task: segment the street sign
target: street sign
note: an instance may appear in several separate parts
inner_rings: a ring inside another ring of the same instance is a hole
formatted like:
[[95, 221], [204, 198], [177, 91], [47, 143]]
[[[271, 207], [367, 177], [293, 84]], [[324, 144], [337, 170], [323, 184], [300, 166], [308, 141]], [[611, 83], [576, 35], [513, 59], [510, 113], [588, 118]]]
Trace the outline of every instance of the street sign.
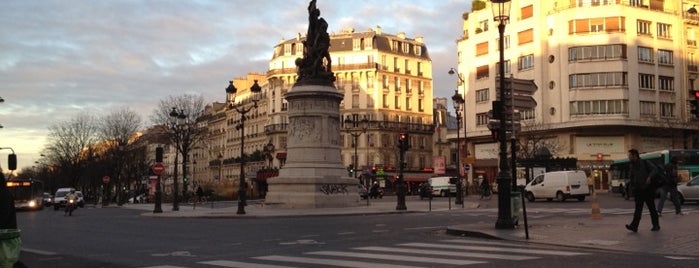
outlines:
[[[507, 90], [506, 98], [505, 102], [508, 107], [514, 106], [514, 109], [519, 110], [530, 110], [536, 107], [537, 105], [536, 101], [532, 96], [538, 89], [537, 85], [535, 84], [533, 80], [510, 78], [505, 78], [505, 90]], [[500, 89], [499, 78], [496, 78], [496, 90], [498, 93]]]
[[110, 177], [108, 176], [103, 176], [102, 180], [104, 184], [108, 184], [110, 181]]
[[152, 170], [154, 174], [159, 175], [164, 171], [164, 167], [161, 162], [157, 162], [152, 166]]
[[[489, 130], [499, 130], [500, 128], [500, 124], [499, 120], [490, 120], [487, 126]], [[505, 130], [508, 132], [512, 132], [513, 128], [513, 126], [511, 122], [507, 122], [505, 125]], [[519, 122], [515, 122], [514, 127], [515, 132], [521, 132], [521, 123]]]
[[[511, 112], [511, 110], [507, 109], [505, 114], [505, 118], [508, 122], [513, 120], [513, 115]], [[514, 120], [516, 121], [520, 121], [521, 119], [521, 114], [519, 111], [515, 111], [514, 114]], [[493, 119], [495, 119], [492, 110], [489, 110], [487, 113], [488, 118]]]

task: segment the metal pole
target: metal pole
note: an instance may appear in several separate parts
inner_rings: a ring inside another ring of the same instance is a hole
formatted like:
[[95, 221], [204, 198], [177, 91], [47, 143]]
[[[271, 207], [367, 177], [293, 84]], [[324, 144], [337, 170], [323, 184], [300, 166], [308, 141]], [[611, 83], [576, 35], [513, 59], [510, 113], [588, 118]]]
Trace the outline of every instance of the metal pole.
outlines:
[[241, 158], [240, 169], [239, 186], [239, 190], [238, 192], [239, 196], [238, 209], [236, 214], [246, 214], [245, 209], [246, 196], [245, 174], [244, 168], [245, 166], [244, 143], [245, 139], [244, 131], [244, 127], [246, 119], [245, 115], [248, 111], [243, 111], [237, 110], [241, 115], [241, 122], [240, 126], [241, 130], [241, 145], [240, 152]]
[[505, 100], [505, 80], [504, 57], [504, 36], [505, 24], [501, 19], [498, 26], [499, 36], [499, 50], [500, 54], [499, 65], [499, 79], [500, 90], [499, 94], [501, 106], [497, 108], [500, 114], [500, 129], [498, 132], [499, 150], [499, 173], [497, 177], [498, 189], [498, 218], [495, 227], [498, 229], [514, 229], [514, 223], [512, 217], [510, 192], [510, 182], [511, 178], [509, 173], [509, 169], [507, 161], [506, 121], [504, 102]]
[[457, 173], [456, 175], [457, 181], [456, 185], [457, 195], [455, 202], [455, 204], [463, 204], [462, 189], [462, 185], [460, 173], [461, 165], [461, 158], [460, 135], [461, 119], [461, 114], [457, 109], [456, 113], [457, 125], [457, 140], [456, 144], [457, 148], [457, 156], [456, 161], [457, 159], [456, 168]]
[[510, 74], [510, 96], [512, 97], [511, 108], [513, 114], [511, 118], [512, 134], [510, 140], [511, 144], [510, 146], [511, 154], [512, 189], [517, 189], [517, 168], [516, 163], [517, 143], [515, 125], [515, 119], [514, 96], [514, 79], [513, 74]]

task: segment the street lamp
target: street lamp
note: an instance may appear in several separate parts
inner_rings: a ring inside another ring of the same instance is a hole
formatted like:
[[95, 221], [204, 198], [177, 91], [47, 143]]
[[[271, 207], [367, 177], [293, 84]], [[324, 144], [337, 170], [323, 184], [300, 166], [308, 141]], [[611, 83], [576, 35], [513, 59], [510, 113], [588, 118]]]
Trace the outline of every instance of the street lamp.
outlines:
[[457, 176], [456, 174], [457, 182], [456, 187], [457, 192], [457, 196], [455, 204], [463, 204], [462, 187], [462, 183], [460, 175], [461, 167], [461, 153], [460, 136], [461, 120], [462, 122], [461, 110], [464, 106], [465, 102], [464, 98], [458, 93], [458, 90], [455, 90], [455, 94], [452, 97], [452, 99], [456, 115], [457, 123], [457, 143], [456, 141], [457, 149]]
[[[250, 89], [252, 96], [251, 100], [254, 104], [251, 106], [243, 107], [242, 103], [236, 105], [232, 99], [229, 104], [229, 108], [233, 109], [241, 115], [240, 124], [236, 126], [236, 129], [241, 131], [240, 158], [241, 159], [240, 166], [239, 188], [238, 190], [239, 198], [237, 214], [245, 214], [246, 197], [245, 186], [245, 169], [244, 171], [245, 163], [244, 146], [245, 136], [244, 132], [245, 122], [247, 118], [246, 114], [256, 108], [259, 100], [259, 96], [261, 92], [261, 88], [258, 84], [258, 80], [254, 80], [254, 84]], [[226, 89], [226, 93], [234, 95], [237, 93], [237, 89], [234, 85], [234, 81], [232, 79], [229, 85]]]
[[[172, 107], [169, 116], [174, 120], [172, 126], [175, 137], [175, 157], [174, 161], [173, 182], [173, 211], [178, 211], [179, 209], [178, 169], [179, 151], [181, 141], [182, 129], [182, 122], [187, 118], [182, 109], [178, 113], [176, 107]], [[184, 166], [187, 163], [183, 163], [183, 173], [185, 172]], [[183, 158], [185, 157], [183, 154]], [[183, 187], [184, 189], [184, 182]]]
[[358, 167], [358, 156], [357, 152], [358, 146], [358, 138], [362, 133], [366, 133], [369, 121], [365, 114], [361, 120], [357, 120], [353, 119], [348, 115], [344, 121], [344, 124], [347, 131], [353, 138], [353, 142], [354, 152], [352, 163], [354, 169], [351, 175], [356, 179], [356, 170]]
[[275, 148], [274, 143], [273, 145], [271, 141], [266, 144], [264, 148], [264, 149], [267, 154], [267, 158], [269, 162], [269, 166], [268, 166], [271, 170], [272, 166], [273, 157], [272, 153], [274, 152]]
[[504, 35], [505, 25], [509, 19], [510, 5], [510, 0], [491, 0], [491, 6], [494, 20], [499, 22], [498, 26], [499, 38], [499, 82], [499, 106], [494, 108], [493, 114], [499, 114], [499, 120], [500, 130], [498, 131], [499, 151], [499, 172], [497, 177], [498, 189], [498, 219], [495, 225], [496, 229], [514, 229], [514, 223], [512, 215], [510, 199], [511, 189], [510, 181], [512, 180], [507, 161], [506, 120], [504, 101], [505, 101], [505, 84]]

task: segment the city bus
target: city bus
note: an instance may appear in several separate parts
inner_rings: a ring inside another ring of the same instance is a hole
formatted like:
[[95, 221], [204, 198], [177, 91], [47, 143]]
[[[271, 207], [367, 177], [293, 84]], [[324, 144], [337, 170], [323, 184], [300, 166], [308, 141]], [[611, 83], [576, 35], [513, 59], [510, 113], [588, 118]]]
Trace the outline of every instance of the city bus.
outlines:
[[38, 210], [43, 209], [43, 192], [44, 194], [43, 186], [44, 186], [42, 181], [30, 179], [31, 180], [10, 180], [6, 181], [6, 185], [8, 189], [12, 194], [15, 200], [15, 209]]
[[[679, 182], [685, 182], [694, 176], [699, 175], [699, 149], [671, 149], [667, 150], [664, 150], [640, 154], [640, 158], [652, 161], [659, 166], [663, 166], [669, 163], [669, 162], [672, 157], [676, 157], [678, 161], [678, 170]], [[614, 160], [610, 167], [610, 179], [609, 181], [612, 192], [618, 193], [622, 192], [622, 188], [626, 185], [625, 181], [628, 176], [629, 166], [629, 159], [627, 158]]]

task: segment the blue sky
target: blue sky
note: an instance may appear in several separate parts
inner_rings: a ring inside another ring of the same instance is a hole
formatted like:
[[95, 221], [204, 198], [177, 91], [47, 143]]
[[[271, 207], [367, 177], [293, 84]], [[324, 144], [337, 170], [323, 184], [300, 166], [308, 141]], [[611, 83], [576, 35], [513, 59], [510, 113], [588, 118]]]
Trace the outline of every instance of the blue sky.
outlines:
[[[99, 1], [77, 0], [0, 0], [0, 96], [6, 100], [0, 106], [0, 147], [12, 147], [18, 155], [20, 167], [33, 166], [45, 144], [49, 126], [72, 118], [82, 111], [100, 115], [125, 107], [138, 111], [147, 125], [157, 103], [168, 96], [189, 93], [202, 94], [207, 102], [223, 101], [228, 80], [253, 72], [266, 72], [275, 45], [282, 39], [289, 39], [307, 30], [307, 0], [263, 0], [253, 1], [231, 0], [103, 0]], [[385, 33], [405, 32], [408, 37], [423, 36], [433, 62], [435, 97], [452, 96], [457, 79], [447, 74], [448, 69], [457, 65], [456, 41], [461, 35], [461, 14], [471, 9], [471, 0], [351, 0], [318, 0], [317, 5], [329, 25], [329, 32], [338, 32], [349, 27], [362, 31], [380, 25]], [[8, 150], [1, 150], [0, 166], [6, 167]]]

